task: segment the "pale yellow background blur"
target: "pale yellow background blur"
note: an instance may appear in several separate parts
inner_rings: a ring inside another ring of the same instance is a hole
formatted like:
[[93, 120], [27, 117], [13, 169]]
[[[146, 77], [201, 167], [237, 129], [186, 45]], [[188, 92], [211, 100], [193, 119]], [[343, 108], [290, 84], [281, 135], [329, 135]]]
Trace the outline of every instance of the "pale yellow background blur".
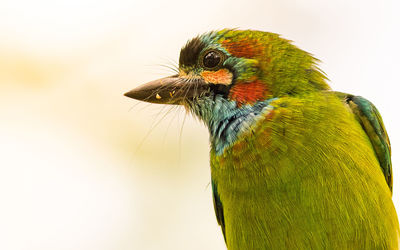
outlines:
[[321, 68], [329, 75], [333, 89], [364, 96], [375, 103], [383, 116], [393, 146], [394, 198], [396, 206], [400, 209], [400, 169], [399, 70], [399, 4], [397, 0], [375, 1], [290, 1], [175, 1], [109, 1], [77, 0], [59, 1], [41, 0], [35, 1], [1, 0], [0, 8], [0, 250], [42, 250], [75, 249], [79, 250], [144, 249], [225, 249], [222, 235], [215, 219], [212, 205], [208, 159], [208, 134], [205, 127], [182, 110], [163, 106], [142, 104], [124, 97], [123, 93], [144, 82], [173, 73], [163, 66], [178, 60], [180, 47], [195, 34], [226, 27], [251, 28], [279, 33], [322, 60]]

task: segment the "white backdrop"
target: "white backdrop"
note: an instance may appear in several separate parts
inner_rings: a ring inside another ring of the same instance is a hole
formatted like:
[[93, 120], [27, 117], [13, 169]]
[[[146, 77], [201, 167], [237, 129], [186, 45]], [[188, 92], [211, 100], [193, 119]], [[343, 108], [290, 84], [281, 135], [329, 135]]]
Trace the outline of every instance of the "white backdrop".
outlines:
[[321, 68], [329, 75], [331, 87], [335, 90], [361, 95], [375, 103], [382, 115], [392, 143], [395, 205], [400, 209], [400, 125], [398, 101], [400, 56], [399, 15], [400, 3], [396, 0], [372, 1], [322, 1], [318, 0], [248, 1], [150, 1], [103, 1], [81, 0], [57, 1], [43, 0], [35, 1], [1, 0], [0, 5], [0, 234], [0, 249], [42, 250], [65, 249], [105, 250], [110, 249], [225, 249], [222, 235], [214, 217], [209, 183], [208, 136], [206, 128], [182, 110], [155, 105], [140, 104], [121, 95], [141, 83], [172, 73], [162, 66], [178, 59], [180, 49], [192, 36], [211, 30], [226, 28], [255, 29], [279, 33], [321, 60]]

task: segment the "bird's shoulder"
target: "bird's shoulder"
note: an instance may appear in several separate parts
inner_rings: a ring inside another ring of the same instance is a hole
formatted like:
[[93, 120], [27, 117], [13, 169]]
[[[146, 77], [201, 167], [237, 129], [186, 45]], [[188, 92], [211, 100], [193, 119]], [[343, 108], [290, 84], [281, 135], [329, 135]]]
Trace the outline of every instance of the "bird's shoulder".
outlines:
[[373, 147], [375, 153], [379, 161], [381, 169], [385, 177], [387, 183], [391, 191], [392, 189], [393, 180], [392, 174], [391, 151], [391, 147], [388, 135], [384, 125], [383, 120], [378, 110], [373, 103], [366, 99], [360, 96], [357, 96], [340, 92], [334, 92], [337, 97], [342, 101], [344, 105], [348, 107], [367, 135]]

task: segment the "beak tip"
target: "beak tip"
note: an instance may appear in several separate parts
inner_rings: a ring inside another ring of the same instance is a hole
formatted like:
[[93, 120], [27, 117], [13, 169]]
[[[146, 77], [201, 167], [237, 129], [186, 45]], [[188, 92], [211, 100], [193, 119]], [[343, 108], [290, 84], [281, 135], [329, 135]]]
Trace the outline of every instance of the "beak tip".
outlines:
[[131, 91], [124, 93], [124, 96], [135, 99], [137, 99], [137, 96], [135, 95], [136, 93], [136, 91], [131, 90]]

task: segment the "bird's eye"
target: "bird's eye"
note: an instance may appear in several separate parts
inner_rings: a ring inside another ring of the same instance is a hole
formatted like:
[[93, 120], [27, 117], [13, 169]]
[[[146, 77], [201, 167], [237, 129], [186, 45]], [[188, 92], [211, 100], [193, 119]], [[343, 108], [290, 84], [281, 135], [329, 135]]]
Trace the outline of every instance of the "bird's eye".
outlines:
[[211, 51], [207, 51], [203, 56], [201, 63], [204, 68], [212, 69], [217, 67], [218, 66], [222, 63], [224, 58], [223, 54], [219, 51], [215, 50], [209, 50]]

